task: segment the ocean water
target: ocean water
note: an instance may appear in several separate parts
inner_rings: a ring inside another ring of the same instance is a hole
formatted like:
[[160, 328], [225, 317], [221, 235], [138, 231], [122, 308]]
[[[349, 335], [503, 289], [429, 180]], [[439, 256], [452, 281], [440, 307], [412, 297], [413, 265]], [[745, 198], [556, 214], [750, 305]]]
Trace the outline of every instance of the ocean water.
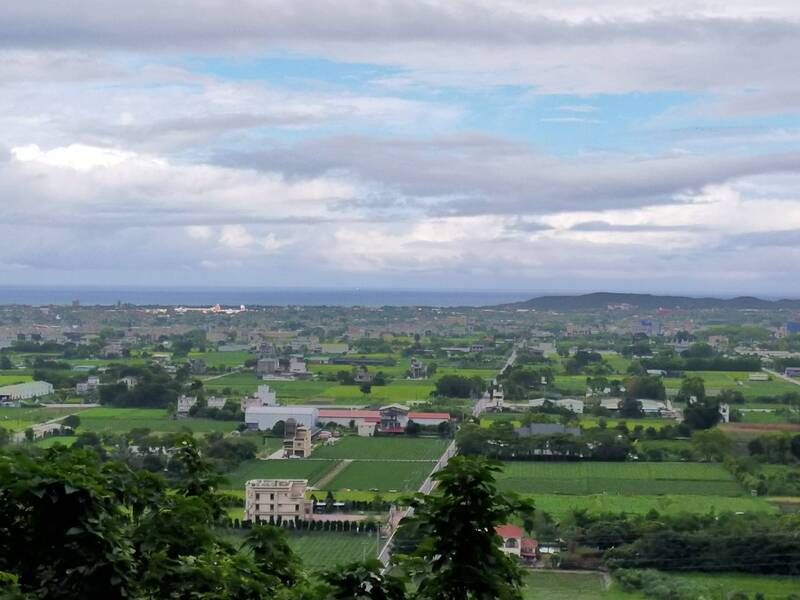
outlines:
[[129, 288], [51, 287], [0, 287], [0, 305], [20, 304], [37, 306], [52, 305], [66, 305], [78, 299], [82, 305], [113, 305], [119, 302], [150, 306], [210, 306], [216, 304], [232, 306], [244, 305], [281, 306], [289, 305], [314, 306], [485, 306], [525, 300], [535, 296], [535, 292], [486, 290], [401, 290], [375, 289], [249, 288]]

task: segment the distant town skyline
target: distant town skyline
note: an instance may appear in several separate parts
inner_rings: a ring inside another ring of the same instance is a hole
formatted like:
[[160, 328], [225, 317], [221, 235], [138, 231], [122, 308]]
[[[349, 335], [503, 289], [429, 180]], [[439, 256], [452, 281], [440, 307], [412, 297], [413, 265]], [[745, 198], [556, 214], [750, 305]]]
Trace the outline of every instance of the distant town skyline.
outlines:
[[51, 2], [33, 0], [5, 5], [0, 18], [0, 285], [115, 287], [279, 287], [432, 290], [628, 291], [684, 295], [800, 297], [800, 4], [784, 1], [714, 3], [616, 0], [551, 3], [516, 0], [467, 0], [459, 2], [339, 0], [236, 2]]

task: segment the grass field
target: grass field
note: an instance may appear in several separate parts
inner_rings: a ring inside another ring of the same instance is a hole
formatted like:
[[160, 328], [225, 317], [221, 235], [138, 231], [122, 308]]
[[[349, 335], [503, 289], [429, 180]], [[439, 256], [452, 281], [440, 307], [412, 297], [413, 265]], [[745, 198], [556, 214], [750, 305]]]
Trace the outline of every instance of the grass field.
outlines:
[[[650, 427], [658, 430], [667, 425], [676, 425], [675, 419], [659, 418], [651, 418], [632, 419], [614, 418], [605, 418], [607, 428], [611, 429], [623, 421], [631, 431], [639, 425], [646, 429]], [[599, 424], [600, 417], [590, 416], [580, 416], [580, 425], [585, 428], [597, 427]]]
[[32, 425], [68, 415], [74, 413], [80, 413], [82, 416], [82, 409], [70, 408], [10, 408], [2, 407], [0, 410], [0, 427], [10, 431], [20, 431], [32, 426]]
[[775, 576], [775, 575], [766, 576], [731, 573], [720, 574], [698, 573], [689, 573], [677, 575], [669, 573], [669, 577], [689, 581], [708, 590], [708, 598], [728, 598], [736, 592], [743, 592], [749, 594], [762, 593], [766, 600], [784, 600], [791, 594], [800, 594], [800, 577]]
[[728, 471], [719, 465], [692, 463], [672, 463], [560, 462], [506, 462], [498, 483], [501, 489], [531, 494], [542, 493], [577, 495], [593, 494], [640, 495], [681, 494], [696, 495], [735, 496], [743, 494], [743, 490]]
[[322, 391], [321, 396], [332, 399], [337, 403], [351, 403], [355, 404], [376, 403], [390, 403], [403, 402], [411, 400], [425, 400], [429, 398], [430, 392], [434, 390], [434, 385], [428, 381], [396, 380], [385, 386], [372, 386], [370, 394], [363, 394], [357, 385], [330, 384]]
[[702, 495], [622, 495], [606, 494], [584, 495], [538, 494], [523, 494], [523, 496], [533, 499], [537, 509], [551, 514], [557, 519], [565, 516], [573, 510], [586, 510], [592, 513], [612, 512], [616, 513], [625, 512], [635, 514], [647, 514], [651, 509], [666, 514], [686, 513], [706, 514], [712, 511], [717, 513], [726, 512], [754, 512], [776, 514], [780, 509], [763, 498], [746, 496], [730, 497]]
[[241, 351], [221, 352], [217, 351], [201, 352], [194, 351], [189, 353], [188, 358], [203, 360], [208, 367], [230, 367], [243, 366], [248, 359], [255, 358], [257, 356], [248, 352]]
[[196, 418], [174, 419], [169, 416], [166, 410], [162, 409], [128, 408], [114, 408], [100, 407], [87, 409], [79, 414], [81, 421], [78, 431], [91, 431], [99, 433], [124, 433], [136, 428], [147, 428], [156, 433], [175, 432], [185, 430], [190, 430], [195, 433], [202, 433], [218, 431], [226, 433], [234, 430], [239, 422]]
[[225, 485], [225, 489], [244, 489], [245, 484], [249, 479], [290, 478], [308, 479], [311, 486], [315, 483], [336, 465], [338, 461], [330, 460], [302, 459], [268, 460], [256, 460], [244, 461], [234, 470], [225, 475], [229, 482]]
[[0, 386], [12, 385], [14, 384], [32, 381], [32, 376], [24, 374], [2, 374], [0, 377]]
[[75, 436], [51, 436], [34, 441], [34, 445], [41, 448], [49, 448], [57, 444], [60, 444], [68, 447], [72, 445], [78, 437]]
[[333, 490], [369, 490], [376, 489], [382, 492], [389, 491], [407, 492], [416, 491], [433, 469], [435, 463], [426, 461], [355, 461], [348, 464], [325, 488]]
[[437, 460], [449, 444], [449, 440], [430, 438], [388, 437], [369, 437], [345, 436], [334, 444], [320, 447], [314, 451], [313, 458], [358, 459], [383, 460], [389, 459], [400, 460]]
[[329, 569], [335, 566], [377, 557], [378, 547], [378, 541], [374, 535], [343, 533], [309, 532], [293, 533], [289, 536], [289, 542], [292, 549], [301, 559], [304, 565], [313, 570]]
[[[729, 389], [738, 390], [748, 399], [755, 398], [759, 396], [775, 396], [790, 392], [800, 391], [800, 387], [784, 380], [774, 377], [768, 381], [749, 381], [749, 372], [723, 371], [719, 372], [711, 371], [687, 371], [685, 375], [703, 377], [707, 392], [712, 393], [716, 390]], [[664, 378], [664, 385], [669, 390], [677, 390], [681, 386], [682, 378]]]
[[524, 600], [633, 600], [644, 599], [642, 595], [623, 592], [614, 584], [607, 590], [603, 575], [594, 572], [578, 573], [563, 573], [555, 571], [540, 571], [526, 574], [525, 579], [526, 588], [523, 595]]

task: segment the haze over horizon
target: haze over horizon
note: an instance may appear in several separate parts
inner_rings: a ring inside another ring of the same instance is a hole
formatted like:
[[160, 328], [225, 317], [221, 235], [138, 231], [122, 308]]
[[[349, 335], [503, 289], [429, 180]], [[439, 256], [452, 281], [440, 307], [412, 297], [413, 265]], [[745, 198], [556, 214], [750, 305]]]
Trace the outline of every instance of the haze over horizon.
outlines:
[[785, 1], [714, 3], [616, 0], [602, 5], [582, 0], [557, 3], [474, 0], [458, 2], [345, 0], [222, 2], [125, 3], [81, 0], [67, 4], [30, 0], [0, 10], [0, 224], [0, 281], [2, 285], [169, 287], [173, 286], [503, 290], [618, 291], [723, 296], [800, 297], [800, 3]]

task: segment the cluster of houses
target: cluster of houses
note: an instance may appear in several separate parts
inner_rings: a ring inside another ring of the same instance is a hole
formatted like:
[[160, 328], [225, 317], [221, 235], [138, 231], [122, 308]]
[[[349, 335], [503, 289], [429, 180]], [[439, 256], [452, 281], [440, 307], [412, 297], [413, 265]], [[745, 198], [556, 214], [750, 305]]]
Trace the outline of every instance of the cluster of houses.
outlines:
[[309, 406], [250, 406], [245, 411], [245, 422], [248, 428], [254, 430], [271, 430], [280, 422], [288, 423], [290, 421], [304, 426], [312, 430], [331, 424], [356, 429], [361, 436], [371, 436], [377, 433], [404, 433], [410, 421], [422, 426], [438, 426], [451, 420], [448, 412], [413, 412], [406, 405], [392, 404], [373, 410], [337, 408], [320, 408]]

